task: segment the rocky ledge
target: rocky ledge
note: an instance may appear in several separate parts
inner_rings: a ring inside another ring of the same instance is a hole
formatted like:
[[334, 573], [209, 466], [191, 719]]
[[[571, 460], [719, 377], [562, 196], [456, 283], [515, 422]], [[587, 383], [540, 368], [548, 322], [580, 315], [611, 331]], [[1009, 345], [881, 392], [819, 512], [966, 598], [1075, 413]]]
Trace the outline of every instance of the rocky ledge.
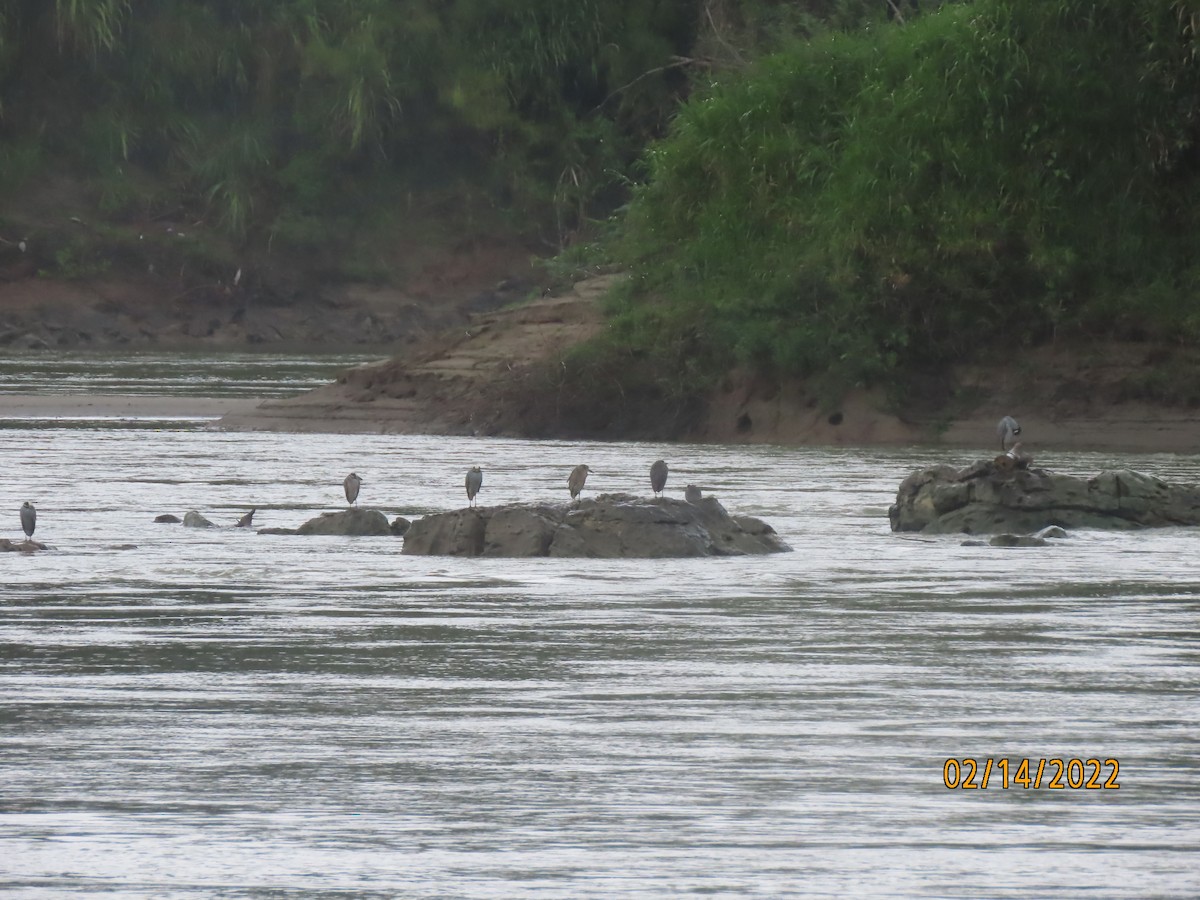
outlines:
[[426, 516], [413, 522], [405, 537], [403, 554], [508, 557], [665, 558], [761, 554], [791, 550], [766, 522], [747, 516], [731, 516], [715, 498], [703, 498], [697, 505], [671, 498], [646, 498], [623, 494], [608, 494], [572, 503], [517, 504], [486, 508], [471, 508]]
[[1067, 528], [1114, 529], [1200, 524], [1200, 485], [1169, 483], [1155, 477], [1130, 470], [1105, 471], [1091, 477], [1056, 475], [1041, 469], [1020, 467], [1000, 456], [994, 461], [980, 461], [962, 470], [945, 464], [912, 472], [899, 486], [896, 501], [888, 511], [893, 532], [992, 534], [1005, 532], [1030, 533], [1054, 525]]

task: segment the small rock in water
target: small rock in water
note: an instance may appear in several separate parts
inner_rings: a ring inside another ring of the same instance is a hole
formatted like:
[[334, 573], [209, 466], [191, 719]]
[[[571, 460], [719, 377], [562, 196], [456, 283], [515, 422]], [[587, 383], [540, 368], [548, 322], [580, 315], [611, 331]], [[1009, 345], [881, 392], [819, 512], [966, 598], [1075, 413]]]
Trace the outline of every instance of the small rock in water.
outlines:
[[990, 539], [989, 544], [996, 547], [1039, 547], [1047, 545], [1047, 541], [1043, 538], [1031, 535], [1018, 535], [1005, 533], [996, 535]]
[[49, 549], [46, 544], [29, 539], [22, 541], [15, 541], [5, 538], [0, 538], [0, 552], [8, 551], [17, 552], [29, 552], [40, 551]]
[[1063, 539], [1068, 536], [1066, 530], [1059, 526], [1051, 525], [1038, 531], [1032, 536], [1044, 539]]
[[403, 516], [397, 516], [392, 522], [390, 526], [391, 533], [398, 536], [402, 536], [406, 534], [411, 525], [411, 521]]
[[354, 536], [390, 536], [396, 533], [381, 511], [356, 507], [351, 507], [341, 511], [323, 513], [294, 529], [284, 528], [263, 528], [256, 532], [261, 535], [311, 535]]
[[185, 527], [190, 527], [205, 528], [214, 527], [213, 523], [200, 514], [193, 510], [186, 513], [181, 524]]
[[182, 521], [180, 518], [172, 514], [164, 514], [157, 516], [154, 520], [155, 523], [170, 524], [177, 524]]

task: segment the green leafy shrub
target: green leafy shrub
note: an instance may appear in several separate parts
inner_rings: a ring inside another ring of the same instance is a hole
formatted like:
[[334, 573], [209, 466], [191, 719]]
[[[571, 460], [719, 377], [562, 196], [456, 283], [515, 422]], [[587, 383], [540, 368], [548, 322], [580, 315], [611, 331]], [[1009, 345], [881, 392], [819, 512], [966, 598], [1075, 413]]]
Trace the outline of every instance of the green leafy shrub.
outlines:
[[615, 252], [636, 273], [637, 297], [623, 306], [627, 336], [654, 345], [682, 318], [691, 321], [713, 363], [797, 374], [830, 373], [845, 384], [879, 380], [898, 369], [926, 367], [976, 354], [982, 346], [1011, 347], [1063, 334], [1198, 336], [1193, 287], [1200, 273], [1194, 251], [1200, 87], [1194, 18], [1171, 0], [978, 0], [893, 26], [830, 34], [790, 46], [695, 96], [684, 106], [669, 135], [647, 153], [645, 182], [636, 192]]

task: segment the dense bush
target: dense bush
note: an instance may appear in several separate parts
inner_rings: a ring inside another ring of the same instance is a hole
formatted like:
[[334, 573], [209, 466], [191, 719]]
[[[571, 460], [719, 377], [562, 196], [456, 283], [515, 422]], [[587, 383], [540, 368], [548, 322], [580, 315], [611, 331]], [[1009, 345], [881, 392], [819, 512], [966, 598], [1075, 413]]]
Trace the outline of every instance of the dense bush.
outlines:
[[825, 376], [845, 385], [1061, 335], [1108, 335], [1194, 338], [1200, 333], [1197, 177], [1200, 86], [1196, 33], [1200, 15], [1171, 0], [975, 0], [912, 19], [904, 28], [876, 26], [796, 43], [690, 98], [667, 137], [648, 151], [645, 177], [629, 208], [613, 252], [635, 273], [634, 290], [620, 305], [619, 340], [661, 355], [664, 367], [678, 367], [681, 340], [712, 374], [737, 363], [772, 372]]

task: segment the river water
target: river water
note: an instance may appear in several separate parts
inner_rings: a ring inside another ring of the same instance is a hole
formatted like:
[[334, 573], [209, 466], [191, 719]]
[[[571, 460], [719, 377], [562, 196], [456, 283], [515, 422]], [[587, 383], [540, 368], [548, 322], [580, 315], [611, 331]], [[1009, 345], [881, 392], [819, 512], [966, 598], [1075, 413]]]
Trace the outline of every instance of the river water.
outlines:
[[[39, 508], [38, 534], [55, 552], [0, 555], [0, 891], [5, 897], [270, 898], [727, 896], [732, 897], [1200, 897], [1200, 529], [1166, 529], [1129, 534], [1079, 532], [1045, 549], [1006, 550], [890, 533], [885, 511], [902, 476], [931, 461], [971, 461], [956, 451], [576, 443], [457, 438], [220, 433], [193, 419], [113, 422], [0, 421], [0, 535], [20, 538], [17, 508], [27, 498]], [[196, 509], [223, 527], [257, 507], [256, 526], [292, 526], [343, 503], [340, 480], [352, 469], [365, 478], [359, 504], [410, 517], [464, 505], [464, 470], [484, 467], [483, 503], [563, 497], [568, 470], [581, 461], [595, 469], [587, 489], [648, 492], [647, 467], [660, 455], [672, 465], [668, 494], [694, 481], [733, 510], [769, 520], [796, 552], [758, 558], [669, 561], [513, 560], [402, 557], [400, 539], [267, 536], [228, 527], [200, 530], [153, 523], [156, 514]], [[1123, 464], [1176, 480], [1200, 480], [1200, 457], [1063, 454], [1038, 460], [1056, 471], [1087, 473]], [[998, 765], [1054, 758], [1104, 767], [1093, 787], [1049, 789], [1002, 784]], [[988, 789], [949, 789], [967, 758], [994, 764]], [[302, 383], [264, 358], [254, 378]]]

